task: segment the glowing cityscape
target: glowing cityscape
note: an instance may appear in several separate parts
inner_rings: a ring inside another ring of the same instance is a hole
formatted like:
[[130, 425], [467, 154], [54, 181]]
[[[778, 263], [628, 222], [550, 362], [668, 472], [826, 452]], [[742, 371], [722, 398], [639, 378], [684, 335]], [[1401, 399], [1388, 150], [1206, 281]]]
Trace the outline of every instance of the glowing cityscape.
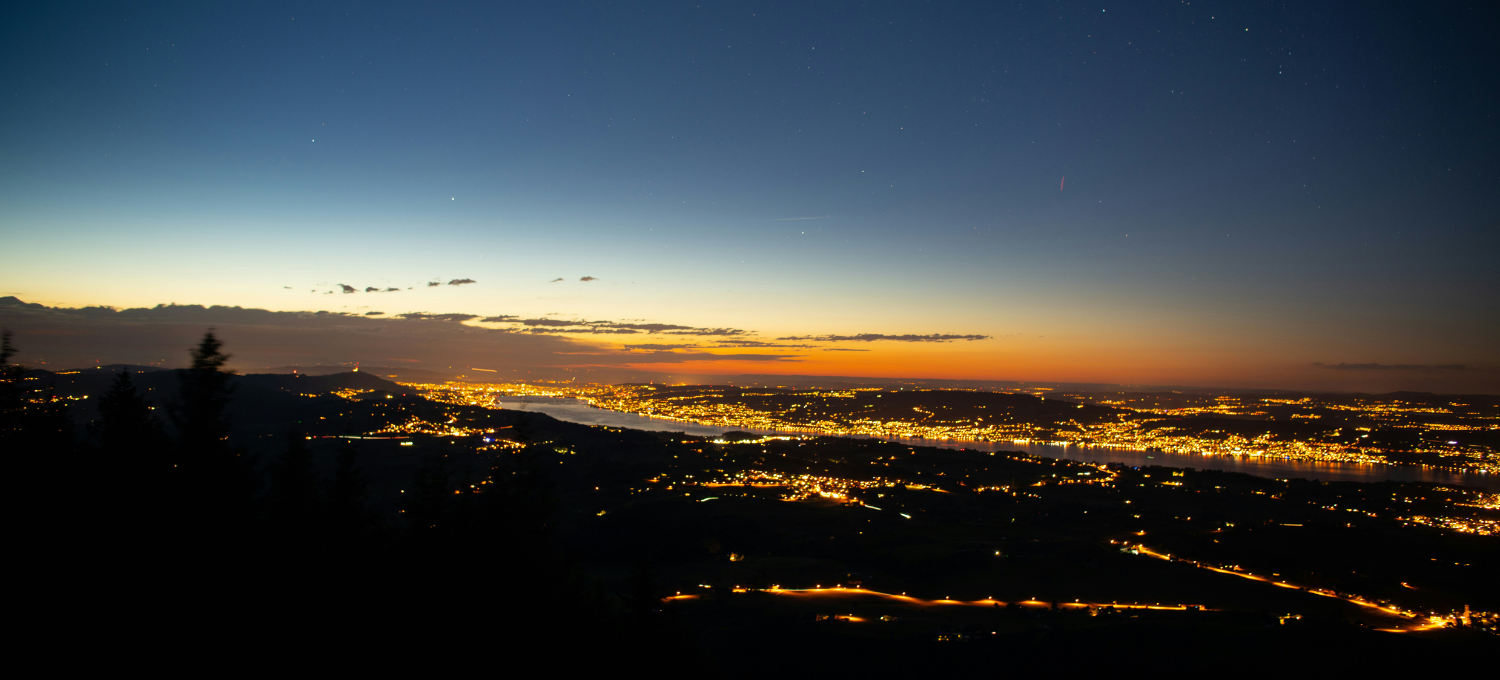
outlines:
[[[1500, 451], [1482, 443], [1463, 444], [1450, 438], [1454, 432], [1500, 432], [1500, 404], [1432, 406], [1411, 404], [1399, 399], [1381, 400], [1343, 397], [1255, 398], [1228, 396], [1194, 398], [1130, 395], [1058, 394], [1051, 397], [964, 391], [918, 391], [875, 388], [827, 390], [642, 385], [483, 383], [406, 384], [433, 400], [486, 407], [505, 397], [571, 398], [598, 408], [694, 424], [744, 430], [953, 442], [1042, 444], [1334, 463], [1415, 464], [1454, 470], [1500, 472]], [[1256, 423], [1297, 425], [1301, 433], [1248, 432]], [[1378, 443], [1386, 433], [1409, 435], [1399, 446], [1371, 443], [1372, 432]], [[902, 403], [903, 414], [880, 405], [885, 398]], [[955, 406], [935, 406], [927, 401], [954, 401], [966, 402]], [[1071, 418], [1068, 409], [1088, 410]], [[1272, 411], [1284, 412], [1279, 424]], [[1340, 414], [1338, 419], [1319, 412]]]

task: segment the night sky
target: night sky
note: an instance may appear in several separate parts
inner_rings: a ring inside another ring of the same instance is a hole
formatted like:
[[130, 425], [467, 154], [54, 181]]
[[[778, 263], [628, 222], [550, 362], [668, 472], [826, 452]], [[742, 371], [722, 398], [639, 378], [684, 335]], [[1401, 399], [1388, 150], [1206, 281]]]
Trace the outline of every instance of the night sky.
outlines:
[[[572, 352], [683, 354], [696, 370], [1348, 389], [1500, 390], [1500, 96], [1497, 6], [1487, 3], [912, 3], [296, 3], [18, 4], [0, 24], [0, 236], [5, 244], [0, 293], [49, 307], [231, 305], [279, 311], [450, 313], [744, 331], [733, 335], [577, 332], [547, 336]], [[767, 360], [713, 359], [728, 338]], [[861, 334], [986, 336], [981, 339], [851, 339]], [[483, 324], [525, 332], [545, 325]]]

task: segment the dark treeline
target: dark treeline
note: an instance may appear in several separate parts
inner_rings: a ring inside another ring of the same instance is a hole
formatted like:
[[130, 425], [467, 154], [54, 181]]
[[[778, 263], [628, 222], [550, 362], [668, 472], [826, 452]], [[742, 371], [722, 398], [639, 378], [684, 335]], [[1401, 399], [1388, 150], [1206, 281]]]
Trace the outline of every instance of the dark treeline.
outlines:
[[306, 436], [288, 428], [279, 455], [254, 455], [231, 439], [227, 408], [234, 396], [222, 344], [210, 331], [191, 352], [192, 366], [180, 374], [180, 396], [171, 404], [151, 404], [123, 371], [98, 403], [99, 418], [85, 427], [73, 427], [66, 402], [24, 376], [7, 332], [0, 361], [0, 437], [11, 474], [7, 496], [20, 533], [21, 554], [31, 555], [30, 598], [43, 603], [53, 587], [93, 600], [98, 616], [129, 612], [161, 616], [193, 635], [216, 629], [216, 644], [232, 645], [276, 630], [362, 632], [370, 641], [398, 637], [404, 645], [386, 653], [443, 645], [459, 656], [497, 644], [527, 655], [582, 644], [588, 651], [557, 660], [567, 668], [648, 660], [654, 668], [692, 655], [661, 652], [678, 647], [648, 570], [641, 569], [629, 592], [611, 596], [594, 587], [556, 546], [552, 534], [554, 488], [533, 449], [491, 458], [488, 470], [458, 469], [444, 453], [417, 450], [422, 462], [403, 487], [398, 521], [385, 520], [374, 509], [357, 444], [342, 439], [333, 464], [320, 470]]

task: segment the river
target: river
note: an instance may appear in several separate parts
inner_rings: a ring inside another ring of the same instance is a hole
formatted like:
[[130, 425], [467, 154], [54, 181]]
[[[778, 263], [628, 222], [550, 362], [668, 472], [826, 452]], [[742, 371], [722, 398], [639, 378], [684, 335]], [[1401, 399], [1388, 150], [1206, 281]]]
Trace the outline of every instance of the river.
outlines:
[[[1486, 488], [1492, 492], [1500, 491], [1500, 475], [1477, 473], [1461, 473], [1422, 467], [1348, 463], [1327, 463], [1245, 456], [1239, 457], [1196, 454], [1184, 454], [1074, 445], [1021, 444], [941, 440], [886, 438], [906, 445], [997, 451], [1023, 452], [1047, 457], [1079, 461], [1112, 462], [1135, 466], [1155, 465], [1232, 471], [1270, 478], [1305, 478], [1332, 481], [1415, 481], [1452, 484]], [[794, 433], [752, 429], [720, 427], [600, 409], [571, 398], [533, 397], [506, 397], [496, 401], [496, 407], [544, 413], [557, 419], [580, 424], [652, 431], [682, 432], [690, 435], [711, 436], [734, 430], [765, 434], [817, 434], [805, 432]]]

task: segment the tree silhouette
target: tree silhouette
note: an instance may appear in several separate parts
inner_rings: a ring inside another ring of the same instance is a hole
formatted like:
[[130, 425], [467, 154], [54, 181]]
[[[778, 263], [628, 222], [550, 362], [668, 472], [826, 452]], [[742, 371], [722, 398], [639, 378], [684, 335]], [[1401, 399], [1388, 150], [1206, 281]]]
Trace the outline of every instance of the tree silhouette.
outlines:
[[418, 550], [435, 545], [448, 529], [454, 504], [450, 487], [454, 472], [446, 455], [433, 452], [424, 452], [411, 484], [402, 495], [402, 506], [407, 524], [408, 535]]
[[170, 443], [150, 405], [139, 393], [128, 371], [122, 371], [99, 401], [99, 418], [91, 426], [95, 444], [88, 459], [89, 467], [85, 476], [91, 480], [94, 522], [102, 531], [101, 541], [115, 551], [129, 550], [126, 537], [132, 526], [159, 527], [163, 507], [161, 501], [165, 494], [170, 471], [169, 454]]
[[363, 541], [373, 528], [373, 520], [368, 506], [370, 494], [368, 476], [359, 465], [358, 452], [352, 441], [343, 438], [340, 444], [333, 476], [327, 486], [325, 494], [328, 511], [328, 527], [333, 538], [344, 550], [353, 550]]
[[101, 448], [107, 451], [123, 451], [137, 449], [142, 442], [152, 440], [161, 433], [160, 424], [153, 413], [150, 404], [141, 396], [128, 371], [122, 371], [117, 375], [108, 392], [101, 396], [99, 404], [100, 419], [95, 423], [94, 433]]
[[194, 543], [211, 542], [223, 548], [241, 538], [248, 529], [251, 516], [251, 486], [248, 465], [242, 452], [229, 443], [230, 423], [225, 411], [233, 393], [230, 383], [233, 372], [221, 370], [230, 357], [221, 351], [222, 344], [210, 329], [195, 348], [190, 349], [193, 365], [179, 374], [179, 399], [173, 410], [173, 420], [179, 432], [173, 460], [175, 498], [181, 506], [176, 513], [187, 540]]
[[61, 501], [56, 485], [78, 478], [72, 425], [65, 402], [54, 395], [49, 386], [32, 387], [24, 366], [9, 363], [18, 351], [11, 343], [11, 332], [0, 333], [0, 450], [6, 473], [2, 489], [8, 506], [10, 526], [14, 528], [19, 547], [12, 551], [19, 557], [38, 558], [56, 553], [53, 546], [64, 539], [68, 525], [78, 521], [77, 509]]
[[191, 367], [180, 374], [180, 400], [173, 418], [179, 429], [180, 458], [176, 463], [193, 471], [210, 471], [228, 466], [233, 453], [228, 445], [229, 423], [225, 411], [232, 392], [229, 381], [234, 372], [223, 371], [222, 367], [230, 357], [220, 352], [222, 345], [211, 330], [206, 333], [198, 346], [189, 350], [193, 361]]
[[18, 352], [12, 343], [12, 333], [8, 329], [0, 333], [0, 377], [8, 381], [17, 379], [23, 368], [10, 363], [10, 359]]
[[304, 550], [310, 547], [321, 522], [320, 511], [319, 485], [311, 450], [307, 446], [305, 435], [292, 428], [285, 434], [285, 451], [271, 469], [270, 512], [270, 528], [277, 541], [290, 548]]
[[10, 359], [18, 352], [11, 342], [12, 334], [7, 330], [0, 334], [0, 438], [8, 442], [15, 442], [21, 431], [24, 399], [22, 382], [24, 373], [24, 367], [10, 363]]
[[15, 453], [26, 452], [38, 462], [43, 458], [56, 459], [71, 450], [73, 432], [65, 402], [55, 396], [48, 385], [29, 386], [25, 366], [9, 363], [18, 351], [11, 342], [11, 333], [5, 330], [0, 336], [0, 440], [9, 443]]
[[[621, 644], [638, 650], [642, 659], [676, 634], [660, 611], [655, 574], [636, 579], [629, 603], [645, 615], [622, 619], [618, 606], [553, 544], [554, 515], [560, 496], [551, 443], [533, 444], [514, 454], [458, 457], [434, 446], [410, 461], [408, 448], [389, 452], [372, 443], [366, 461], [354, 442], [344, 439], [320, 481], [321, 448], [296, 429], [286, 432], [280, 453], [266, 469], [264, 494], [256, 494], [247, 454], [231, 442], [231, 405], [258, 427], [257, 393], [246, 387], [246, 404], [232, 404], [236, 381], [222, 343], [211, 329], [191, 351], [191, 367], [176, 372], [178, 393], [168, 401], [165, 419], [154, 410], [135, 371], [120, 372], [97, 401], [98, 414], [83, 445], [74, 446], [65, 401], [54, 397], [35, 373], [10, 363], [16, 352], [8, 332], [0, 340], [0, 454], [8, 465], [7, 500], [23, 511], [13, 513], [18, 556], [38, 555], [30, 568], [55, 575], [74, 568], [71, 580], [95, 602], [124, 601], [132, 608], [154, 607], [177, 612], [180, 620], [224, 626], [226, 613], [255, 610], [346, 626], [414, 624], [435, 641], [467, 640], [482, 645], [500, 631], [526, 645], [547, 644], [564, 627], [609, 648], [601, 658], [616, 658]], [[483, 567], [495, 587], [480, 587], [474, 596], [452, 597], [454, 565]], [[401, 525], [381, 521], [390, 498], [371, 498], [388, 484], [400, 486]], [[465, 615], [488, 611], [500, 625], [475, 629]], [[468, 479], [471, 462], [495, 461], [484, 481]], [[539, 435], [526, 420], [524, 440]], [[391, 465], [390, 454], [417, 468]]]
[[490, 471], [483, 493], [479, 495], [473, 515], [478, 544], [505, 550], [505, 560], [517, 568], [544, 569], [539, 552], [550, 536], [550, 523], [555, 503], [551, 481], [547, 475], [548, 468], [542, 464], [544, 447], [534, 445], [499, 461]]
[[641, 626], [651, 626], [657, 619], [656, 615], [661, 612], [663, 599], [666, 594], [658, 582], [657, 573], [648, 562], [642, 560], [636, 564], [629, 576], [628, 590], [625, 596], [626, 606], [632, 618]]

